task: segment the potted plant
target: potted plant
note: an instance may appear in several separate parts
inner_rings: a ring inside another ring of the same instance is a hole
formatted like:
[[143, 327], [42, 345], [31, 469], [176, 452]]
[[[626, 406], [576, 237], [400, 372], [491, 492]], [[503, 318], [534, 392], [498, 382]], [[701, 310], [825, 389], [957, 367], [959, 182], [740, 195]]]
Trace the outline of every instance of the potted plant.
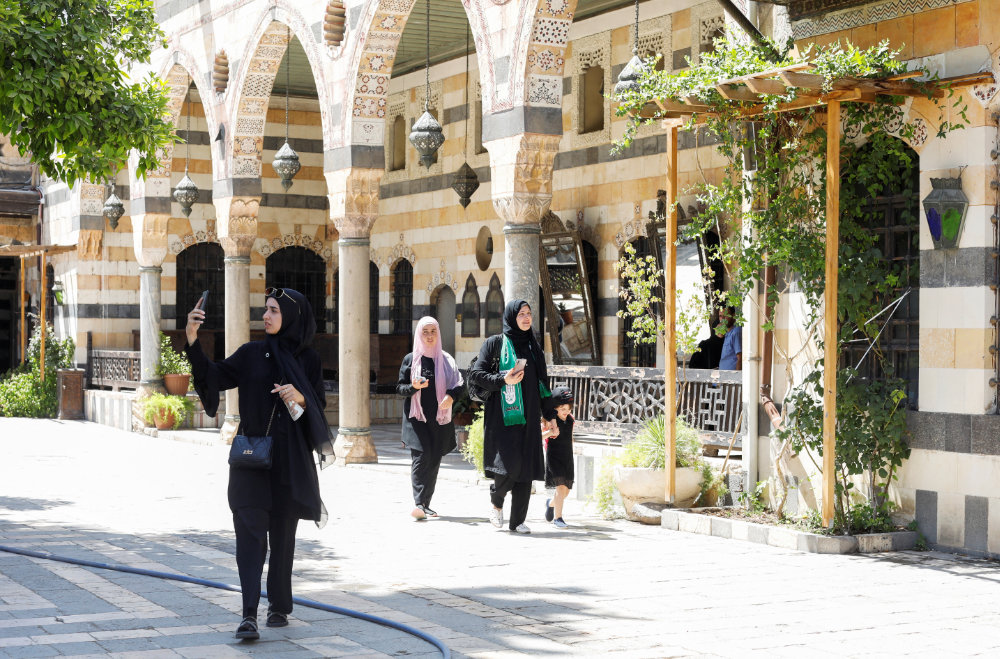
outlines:
[[174, 395], [186, 395], [190, 384], [191, 365], [185, 356], [179, 353], [173, 348], [169, 337], [161, 331], [160, 336], [160, 350], [157, 374], [163, 377], [165, 387], [168, 393]]
[[190, 417], [194, 409], [194, 403], [185, 395], [181, 396], [156, 393], [150, 395], [143, 400], [143, 415], [146, 422], [154, 425], [158, 429], [176, 429]]
[[566, 325], [573, 325], [573, 312], [567, 309], [564, 303], [559, 303], [557, 307], [561, 318]]
[[[632, 507], [638, 503], [666, 503], [664, 496], [666, 487], [665, 454], [666, 441], [664, 416], [660, 415], [646, 421], [634, 440], [626, 444], [622, 453], [611, 461], [603, 471], [594, 492], [600, 512], [606, 516], [614, 516], [614, 490], [619, 492], [627, 514], [631, 514]], [[706, 492], [711, 489], [714, 496], [719, 490], [719, 480], [701, 455], [703, 448], [696, 430], [688, 425], [682, 418], [676, 420], [675, 506], [680, 508], [709, 503]]]
[[460, 447], [461, 454], [466, 461], [475, 466], [478, 473], [483, 475], [484, 471], [484, 408], [480, 408], [475, 414], [473, 420], [468, 428], [467, 437]]
[[452, 413], [453, 420], [456, 426], [469, 426], [472, 422], [475, 409], [475, 404], [466, 391], [464, 395], [453, 402]]

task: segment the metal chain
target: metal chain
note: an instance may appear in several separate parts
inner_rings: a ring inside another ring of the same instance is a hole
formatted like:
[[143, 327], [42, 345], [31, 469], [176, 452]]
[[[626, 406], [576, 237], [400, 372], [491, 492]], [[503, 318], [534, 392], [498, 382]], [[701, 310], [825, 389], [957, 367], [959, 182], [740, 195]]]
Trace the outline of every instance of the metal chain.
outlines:
[[185, 175], [188, 174], [190, 146], [190, 131], [191, 105], [190, 82], [189, 80], [189, 86], [187, 92], [187, 96], [186, 100], [187, 104], [186, 133], [185, 158]]
[[465, 132], [466, 136], [466, 143], [468, 139], [468, 130], [470, 110], [468, 100], [469, 102], [469, 53], [470, 27], [467, 22], [466, 37], [466, 72], [465, 79], [464, 102], [466, 110]]
[[639, 47], [639, 0], [636, 0], [635, 5], [635, 29], [634, 42], [633, 55], [638, 55]]
[[290, 76], [290, 26], [286, 25], [286, 52], [285, 57], [286, 63], [285, 70], [286, 76], [285, 111], [286, 137], [285, 141], [288, 142], [289, 134], [289, 98]]
[[424, 111], [428, 113], [430, 92], [429, 77], [430, 55], [430, 45], [429, 41], [430, 35], [430, 0], [425, 0], [425, 7], [426, 33], [426, 51], [425, 74], [425, 100]]

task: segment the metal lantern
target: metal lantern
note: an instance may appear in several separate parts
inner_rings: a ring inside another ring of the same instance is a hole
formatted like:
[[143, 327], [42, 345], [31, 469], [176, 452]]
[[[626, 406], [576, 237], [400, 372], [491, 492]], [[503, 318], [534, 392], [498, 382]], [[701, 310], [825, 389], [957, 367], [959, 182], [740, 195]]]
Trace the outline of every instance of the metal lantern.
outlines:
[[961, 178], [931, 178], [932, 191], [923, 201], [927, 223], [932, 237], [935, 248], [952, 248], [958, 246], [964, 226], [964, 222], [968, 206], [968, 199], [962, 191]]
[[465, 208], [470, 204], [472, 195], [481, 186], [476, 172], [465, 162], [454, 175], [453, 181], [451, 187], [459, 196], [461, 205]]
[[436, 153], [445, 140], [442, 127], [430, 112], [426, 110], [413, 125], [408, 139], [420, 155], [420, 161], [428, 169], [434, 162]]
[[646, 71], [646, 66], [638, 54], [634, 54], [633, 56], [620, 73], [618, 77], [618, 81], [614, 88], [614, 96], [621, 100], [626, 93], [638, 93], [641, 88], [639, 81], [641, 77]]
[[287, 191], [292, 185], [292, 179], [301, 168], [300, 160], [297, 154], [286, 141], [276, 154], [272, 164], [273, 168], [280, 178], [283, 189]]
[[198, 200], [199, 192], [196, 185], [186, 172], [184, 176], [175, 189], [173, 195], [174, 199], [180, 204], [182, 211], [185, 217], [189, 217], [191, 213], [193, 204]]
[[103, 215], [109, 222], [112, 230], [116, 230], [118, 225], [119, 220], [123, 215], [125, 210], [122, 201], [112, 192], [105, 202], [103, 209]]

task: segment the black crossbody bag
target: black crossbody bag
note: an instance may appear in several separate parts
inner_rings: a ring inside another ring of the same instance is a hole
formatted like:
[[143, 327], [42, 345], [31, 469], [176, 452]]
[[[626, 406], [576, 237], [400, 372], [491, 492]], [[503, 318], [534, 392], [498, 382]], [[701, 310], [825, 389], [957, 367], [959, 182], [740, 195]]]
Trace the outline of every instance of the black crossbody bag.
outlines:
[[231, 466], [243, 469], [266, 470], [271, 468], [272, 462], [273, 439], [270, 435], [270, 429], [274, 416], [277, 402], [276, 400], [264, 436], [249, 436], [237, 434], [234, 438], [229, 455], [228, 462]]

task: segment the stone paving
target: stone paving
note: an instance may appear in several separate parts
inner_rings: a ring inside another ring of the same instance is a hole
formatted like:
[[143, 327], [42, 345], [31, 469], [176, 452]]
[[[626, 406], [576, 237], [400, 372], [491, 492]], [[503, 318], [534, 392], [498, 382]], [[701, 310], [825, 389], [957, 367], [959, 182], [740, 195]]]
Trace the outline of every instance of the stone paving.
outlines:
[[[559, 530], [541, 520], [544, 493], [533, 496], [529, 537], [495, 531], [484, 518], [489, 507], [486, 486], [457, 458], [449, 456], [433, 502], [441, 518], [416, 524], [409, 517], [408, 454], [400, 450], [396, 428], [377, 430], [381, 464], [326, 469], [320, 477], [331, 520], [323, 530], [305, 522], [300, 527], [294, 586], [298, 596], [374, 614], [415, 626], [445, 641], [455, 657], [575, 656], [672, 657], [931, 657], [1000, 656], [1000, 565], [938, 553], [904, 553], [876, 556], [823, 556], [598, 519], [579, 500], [566, 503], [570, 529]], [[226, 449], [211, 434], [189, 433], [153, 438], [83, 422], [0, 419], [0, 544], [235, 583], [234, 543], [226, 501]], [[288, 628], [262, 630], [262, 640], [251, 644], [232, 639], [240, 603], [237, 593], [0, 552], [0, 657], [81, 657], [159, 658], [440, 656], [432, 645], [396, 630], [298, 605]]]

